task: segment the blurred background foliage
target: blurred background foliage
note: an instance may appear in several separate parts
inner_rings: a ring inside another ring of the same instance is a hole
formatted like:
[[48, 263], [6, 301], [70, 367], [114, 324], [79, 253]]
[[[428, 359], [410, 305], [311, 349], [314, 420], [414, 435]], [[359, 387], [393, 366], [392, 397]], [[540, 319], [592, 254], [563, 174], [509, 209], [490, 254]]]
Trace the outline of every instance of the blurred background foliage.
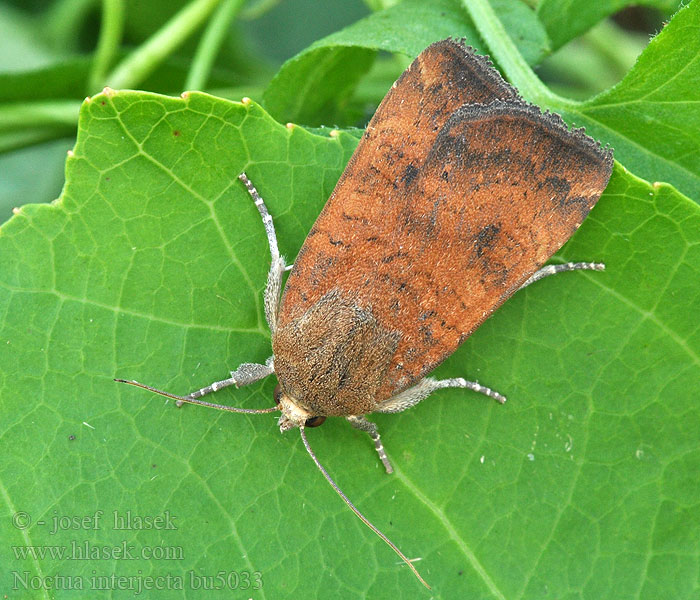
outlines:
[[[74, 145], [79, 107], [83, 97], [98, 93], [104, 86], [139, 89], [176, 95], [187, 89], [200, 89], [218, 96], [238, 100], [244, 95], [263, 102], [263, 91], [283, 63], [320, 38], [337, 31], [374, 12], [399, 3], [393, 0], [190, 0], [7, 0], [0, 2], [0, 223], [10, 217], [13, 208], [26, 203], [48, 202], [57, 198], [63, 185], [65, 154]], [[595, 2], [590, 19], [611, 15], [572, 41], [562, 40], [557, 22], [562, 12], [548, 14], [548, 0], [528, 1], [548, 29], [550, 52], [536, 67], [543, 80], [556, 93], [576, 99], [587, 98], [615, 84], [627, 72], [649, 40], [679, 4], [674, 0], [654, 0], [653, 6], [627, 8], [615, 13], [616, 2]], [[390, 85], [411, 60], [407, 57], [380, 53], [369, 73], [361, 80], [345, 113], [328, 126], [363, 127]]]

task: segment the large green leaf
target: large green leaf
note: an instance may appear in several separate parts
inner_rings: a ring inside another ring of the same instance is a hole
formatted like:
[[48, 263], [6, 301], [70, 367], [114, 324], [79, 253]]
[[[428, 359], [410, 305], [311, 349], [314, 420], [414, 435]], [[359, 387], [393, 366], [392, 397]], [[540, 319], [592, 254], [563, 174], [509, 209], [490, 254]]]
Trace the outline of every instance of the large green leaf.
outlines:
[[[344, 122], [343, 110], [359, 79], [368, 71], [377, 50], [396, 52], [413, 58], [431, 43], [448, 37], [463, 38], [471, 45], [481, 47], [482, 43], [478, 33], [458, 0], [437, 0], [427, 3], [422, 0], [405, 0], [395, 6], [373, 14], [340, 31], [318, 41], [285, 63], [270, 83], [265, 93], [265, 108], [278, 120], [314, 125]], [[529, 62], [534, 63], [542, 58], [548, 47], [546, 33], [533, 12], [519, 0], [494, 0], [494, 8], [523, 55]]]
[[[58, 204], [26, 206], [0, 229], [0, 411], [1, 583], [12, 598], [131, 597], [135, 591], [114, 591], [116, 585], [148, 585], [170, 588], [140, 592], [147, 598], [203, 598], [202, 585], [218, 585], [217, 573], [261, 572], [263, 589], [207, 592], [210, 598], [617, 598], [694, 598], [699, 551], [700, 389], [699, 264], [700, 208], [666, 185], [650, 186], [618, 167], [602, 200], [557, 259], [604, 260], [605, 273], [572, 273], [544, 280], [512, 298], [437, 372], [441, 376], [469, 376], [508, 394], [505, 407], [463, 390], [442, 391], [405, 414], [376, 416], [397, 472], [386, 476], [367, 437], [336, 418], [308, 434], [317, 454], [353, 501], [411, 557], [434, 589], [426, 592], [390, 550], [344, 507], [309, 459], [294, 431], [281, 437], [271, 416], [235, 415], [190, 406], [177, 410], [161, 397], [111, 382], [114, 376], [133, 378], [182, 394], [224, 376], [242, 361], [262, 361], [271, 353], [260, 300], [269, 260], [260, 217], [235, 175], [245, 168], [264, 196], [275, 219], [282, 251], [293, 259], [357, 141], [351, 136], [324, 137], [278, 125], [259, 108], [194, 94], [183, 100], [127, 91], [97, 98], [83, 107], [75, 155], [67, 163], [67, 184]], [[132, 546], [133, 560], [20, 557], [28, 545], [75, 551], [88, 543], [95, 547]], [[273, 379], [246, 389], [220, 391], [211, 400], [246, 407], [271, 406]], [[113, 514], [138, 516], [169, 515], [176, 529], [114, 530]], [[70, 575], [90, 591], [26, 589]], [[142, 549], [170, 547], [174, 560], [141, 557]], [[54, 517], [83, 517], [63, 523], [77, 528], [52, 534]]]

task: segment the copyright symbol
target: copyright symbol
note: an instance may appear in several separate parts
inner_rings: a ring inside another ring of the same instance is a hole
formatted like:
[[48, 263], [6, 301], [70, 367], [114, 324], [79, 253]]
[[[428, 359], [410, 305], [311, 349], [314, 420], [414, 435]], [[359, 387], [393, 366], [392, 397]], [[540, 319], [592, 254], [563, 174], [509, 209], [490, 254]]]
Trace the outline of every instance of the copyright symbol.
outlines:
[[23, 511], [20, 511], [13, 514], [12, 521], [13, 526], [17, 529], [23, 530], [28, 528], [31, 524], [32, 520], [31, 516], [27, 513]]

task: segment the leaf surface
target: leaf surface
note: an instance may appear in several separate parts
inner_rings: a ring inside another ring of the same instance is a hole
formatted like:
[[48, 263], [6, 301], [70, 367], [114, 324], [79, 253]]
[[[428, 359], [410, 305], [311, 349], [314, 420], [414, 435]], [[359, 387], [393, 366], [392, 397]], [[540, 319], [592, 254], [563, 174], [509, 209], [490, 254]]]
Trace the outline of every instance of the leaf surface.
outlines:
[[[126, 593], [91, 587], [95, 576], [123, 576], [135, 586], [147, 576], [163, 578], [148, 598], [199, 598], [208, 584], [207, 598], [230, 598], [237, 575], [241, 598], [543, 598], [693, 598], [698, 559], [700, 340], [698, 274], [700, 262], [700, 208], [667, 185], [651, 186], [617, 167], [605, 196], [556, 259], [603, 260], [605, 273], [573, 273], [547, 279], [514, 296], [439, 369], [437, 376], [468, 376], [509, 395], [504, 407], [475, 394], [457, 390], [442, 391], [404, 414], [374, 416], [398, 472], [386, 476], [367, 437], [336, 418], [308, 434], [317, 455], [356, 505], [412, 558], [434, 591], [425, 591], [389, 549], [346, 509], [315, 468], [294, 431], [280, 436], [273, 416], [235, 415], [189, 406], [179, 410], [161, 397], [114, 383], [113, 376], [139, 380], [181, 394], [221, 378], [243, 361], [264, 361], [270, 352], [261, 299], [269, 260], [263, 224], [235, 174], [245, 169], [265, 199], [275, 220], [282, 252], [293, 258], [358, 141], [350, 135], [325, 137], [275, 123], [262, 109], [194, 93], [184, 100], [133, 91], [98, 96], [82, 107], [78, 139], [59, 203], [26, 206], [0, 229], [0, 404], [1, 582], [19, 585], [18, 598], [76, 598], [74, 589], [26, 590], [12, 572], [41, 579], [69, 574], [98, 599]], [[131, 547], [135, 560], [76, 560], [63, 557], [18, 558], [17, 548], [48, 545], [68, 551], [84, 543], [100, 548]], [[220, 391], [212, 401], [247, 407], [271, 406], [273, 379], [247, 388]], [[168, 515], [175, 529], [115, 529], [117, 517]], [[52, 535], [55, 517], [88, 519]], [[252, 580], [261, 576], [263, 588], [240, 590], [246, 572]], [[14, 521], [23, 512], [32, 522]]]

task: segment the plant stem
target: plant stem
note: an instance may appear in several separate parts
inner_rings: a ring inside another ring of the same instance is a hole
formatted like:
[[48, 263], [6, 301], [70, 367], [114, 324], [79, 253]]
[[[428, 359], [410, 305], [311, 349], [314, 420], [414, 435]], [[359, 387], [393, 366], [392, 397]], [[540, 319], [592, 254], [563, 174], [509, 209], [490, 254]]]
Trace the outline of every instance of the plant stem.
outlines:
[[258, 103], [262, 103], [263, 94], [266, 86], [260, 85], [247, 84], [244, 86], [226, 87], [218, 88], [208, 88], [207, 92], [212, 95], [227, 99], [238, 101], [245, 96], [249, 97]]
[[102, 0], [102, 7], [101, 22], [99, 38], [89, 78], [89, 87], [86, 93], [91, 94], [97, 93], [104, 85], [107, 72], [118, 51], [122, 36], [125, 10], [123, 0]]
[[75, 133], [75, 125], [69, 128], [41, 127], [26, 129], [19, 131], [0, 131], [0, 154], [17, 150], [57, 139], [74, 137]]
[[6, 104], [0, 104], [0, 132], [15, 131], [23, 129], [31, 129], [45, 126], [54, 127], [63, 131], [67, 128], [75, 129], [77, 123], [81, 102], [69, 100], [63, 101], [41, 101]]
[[195, 54], [185, 85], [185, 90], [201, 90], [206, 86], [212, 67], [231, 22], [242, 7], [244, 0], [224, 0], [211, 18], [203, 34]]
[[255, 2], [248, 2], [241, 14], [242, 18], [249, 20], [254, 20], [259, 18], [269, 11], [281, 2], [281, 0], [258, 0]]
[[152, 72], [156, 69], [169, 54], [181, 44], [197, 29], [216, 7], [221, 0], [193, 0], [176, 14], [156, 33], [119, 64], [107, 78], [107, 84], [116, 89], [136, 87]]
[[611, 21], [602, 21], [585, 34], [584, 39], [589, 42], [592, 47], [601, 54], [616, 71], [616, 76], [619, 80], [628, 72], [635, 63], [638, 57], [648, 43], [648, 37], [644, 35], [625, 31]]
[[47, 10], [40, 18], [40, 28], [42, 40], [51, 47], [62, 53], [68, 51], [79, 52], [79, 37], [80, 29], [86, 18], [99, 5], [99, 0], [57, 0], [51, 3], [47, 3]]
[[522, 96], [529, 101], [544, 107], [555, 109], [560, 109], [576, 106], [576, 102], [556, 95], [543, 84], [523, 58], [492, 8], [488, 0], [462, 0], [463, 5], [489, 49], [490, 53], [498, 64], [502, 68], [510, 82], [517, 88]]

